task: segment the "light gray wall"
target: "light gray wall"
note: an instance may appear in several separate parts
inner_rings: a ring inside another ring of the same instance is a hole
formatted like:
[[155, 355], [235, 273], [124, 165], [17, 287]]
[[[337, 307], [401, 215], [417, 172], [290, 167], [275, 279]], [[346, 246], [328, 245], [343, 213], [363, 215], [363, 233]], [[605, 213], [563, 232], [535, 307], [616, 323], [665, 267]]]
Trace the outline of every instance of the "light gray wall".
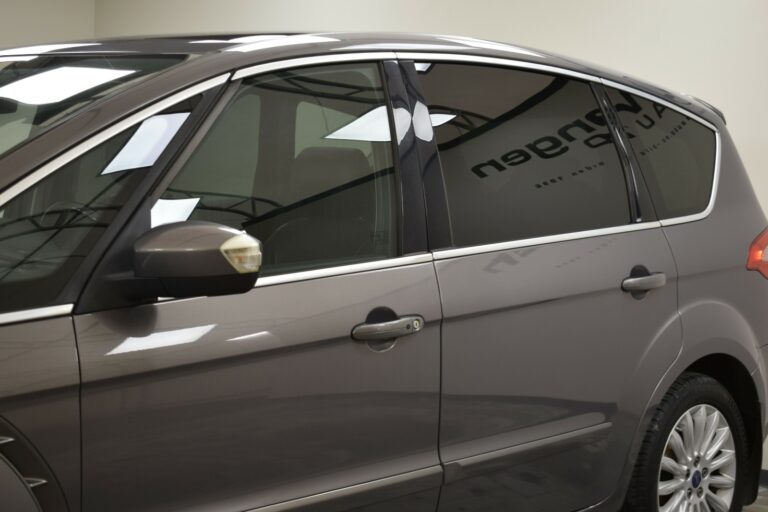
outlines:
[[424, 32], [473, 36], [527, 45], [593, 61], [704, 99], [725, 111], [731, 131], [736, 140], [764, 206], [768, 209], [768, 167], [762, 154], [765, 146], [763, 122], [768, 118], [768, 106], [762, 101], [768, 86], [768, 69], [764, 64], [763, 52], [768, 46], [768, 3], [764, 0], [646, 0], [640, 3], [628, 0], [553, 0], [536, 2], [529, 0], [244, 0], [97, 0], [96, 33], [100, 36], [194, 32], [241, 31], [279, 31], [368, 30]]
[[92, 38], [95, 32], [95, 0], [0, 0], [0, 48], [22, 45], [77, 39]]

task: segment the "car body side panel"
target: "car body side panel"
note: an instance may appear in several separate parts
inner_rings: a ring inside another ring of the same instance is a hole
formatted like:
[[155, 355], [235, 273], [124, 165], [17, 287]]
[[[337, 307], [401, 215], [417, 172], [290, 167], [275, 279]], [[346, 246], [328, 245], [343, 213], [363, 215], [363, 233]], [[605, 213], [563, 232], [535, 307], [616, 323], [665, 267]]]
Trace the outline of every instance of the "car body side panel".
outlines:
[[[724, 126], [720, 126], [722, 146], [721, 170], [715, 205], [711, 214], [702, 221], [663, 227], [676, 258], [680, 274], [679, 286], [680, 308], [683, 313], [694, 310], [701, 304], [710, 302], [731, 310], [742, 318], [751, 334], [741, 341], [754, 356], [758, 347], [768, 344], [768, 317], [765, 313], [765, 306], [768, 301], [768, 281], [758, 273], [745, 270], [749, 246], [754, 239], [766, 227], [767, 222], [730, 136]], [[686, 329], [694, 328], [693, 322], [684, 322]], [[711, 327], [704, 324], [695, 326], [705, 331]], [[692, 343], [700, 341], [687, 335], [685, 339]]]
[[[679, 305], [683, 321], [685, 354], [689, 360], [696, 356], [703, 357], [702, 351], [719, 352], [737, 357], [749, 372], [757, 371], [755, 385], [758, 396], [764, 407], [766, 396], [766, 382], [759, 348], [768, 345], [768, 316], [765, 311], [768, 300], [768, 281], [757, 272], [745, 270], [748, 250], [754, 238], [766, 227], [767, 222], [732, 140], [722, 123], [719, 127], [722, 143], [721, 170], [715, 205], [711, 214], [701, 221], [663, 227], [674, 253], [679, 270]], [[763, 425], [767, 423], [763, 407]]]
[[[439, 394], [439, 298], [432, 263], [260, 287], [242, 295], [181, 300], [78, 316], [76, 322], [83, 365], [84, 502], [87, 510], [241, 510], [262, 507], [427, 468], [439, 468], [437, 437]], [[352, 326], [364, 322], [370, 310], [382, 306], [393, 308], [398, 315], [421, 314], [426, 321], [423, 331], [401, 339], [389, 351], [379, 352], [349, 338]], [[402, 493], [415, 492], [404, 482]]]
[[766, 221], [728, 131], [720, 121], [717, 125], [722, 141], [720, 175], [714, 209], [709, 216], [699, 221], [665, 226], [663, 230], [674, 253], [678, 271], [679, 305], [683, 334], [683, 347], [681, 353], [658, 383], [655, 391], [649, 398], [645, 413], [634, 436], [631, 449], [619, 481], [612, 495], [597, 510], [613, 511], [620, 507], [630, 479], [633, 464], [654, 411], [674, 381], [697, 360], [715, 354], [725, 354], [739, 361], [747, 372], [751, 373], [763, 416], [763, 436], [766, 430], [765, 405], [768, 392], [766, 385], [766, 362], [763, 358], [768, 341], [768, 317], [765, 313], [765, 306], [768, 302], [768, 282], [759, 273], [746, 271], [747, 252], [751, 242], [766, 225]]
[[[80, 510], [80, 444], [79, 421], [79, 373], [77, 353], [71, 316], [0, 326], [0, 409], [3, 419], [25, 439], [0, 446], [0, 450], [18, 470], [29, 468], [36, 472], [46, 469], [39, 464], [47, 465], [54, 479], [45, 492], [63, 492], [71, 510]], [[25, 477], [39, 477], [43, 475], [25, 475]]]
[[[633, 431], [656, 381], [681, 351], [681, 329], [676, 309], [675, 266], [660, 228], [436, 261], [445, 318], [443, 328], [443, 403], [441, 425], [441, 457], [446, 466], [447, 485], [441, 498], [441, 510], [505, 510], [509, 507], [530, 510], [572, 510], [598, 502], [611, 494], [627, 452]], [[667, 274], [670, 283], [639, 301], [620, 290], [621, 281], [637, 263]], [[467, 479], [453, 471], [454, 466], [467, 467], [481, 454], [486, 460], [493, 451], [499, 453], [495, 465], [483, 460], [485, 475], [465, 470]]]

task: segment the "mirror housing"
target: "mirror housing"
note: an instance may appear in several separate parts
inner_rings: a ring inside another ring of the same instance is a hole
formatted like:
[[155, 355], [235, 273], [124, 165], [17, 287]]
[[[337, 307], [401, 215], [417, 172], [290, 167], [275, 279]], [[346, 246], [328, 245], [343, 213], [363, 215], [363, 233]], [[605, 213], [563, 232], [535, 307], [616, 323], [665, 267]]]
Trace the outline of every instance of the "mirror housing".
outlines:
[[155, 281], [159, 286], [141, 286], [143, 296], [164, 296], [177, 298], [224, 295], [243, 293], [253, 288], [260, 270], [262, 255], [260, 242], [244, 232], [215, 223], [200, 221], [186, 221], [157, 226], [141, 236], [134, 244], [134, 274], [141, 281]]

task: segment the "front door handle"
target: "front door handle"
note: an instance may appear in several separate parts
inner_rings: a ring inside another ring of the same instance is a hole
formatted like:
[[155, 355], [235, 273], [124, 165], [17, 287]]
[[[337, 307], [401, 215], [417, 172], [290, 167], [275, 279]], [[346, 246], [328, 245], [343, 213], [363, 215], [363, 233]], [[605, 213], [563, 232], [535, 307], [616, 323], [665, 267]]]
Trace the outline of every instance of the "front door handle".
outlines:
[[653, 273], [649, 275], [640, 277], [629, 277], [623, 280], [622, 285], [622, 289], [627, 292], [644, 292], [663, 287], [666, 283], [667, 279], [665, 274], [661, 272], [657, 273]]
[[409, 315], [400, 317], [394, 320], [377, 323], [365, 323], [355, 326], [352, 330], [352, 338], [359, 341], [380, 341], [393, 340], [400, 337], [416, 333], [423, 329], [424, 323], [424, 319], [419, 315]]
[[641, 264], [632, 268], [630, 276], [624, 279], [621, 284], [622, 290], [629, 293], [636, 299], [642, 299], [650, 291], [665, 286], [667, 281], [666, 274], [662, 272], [652, 273]]

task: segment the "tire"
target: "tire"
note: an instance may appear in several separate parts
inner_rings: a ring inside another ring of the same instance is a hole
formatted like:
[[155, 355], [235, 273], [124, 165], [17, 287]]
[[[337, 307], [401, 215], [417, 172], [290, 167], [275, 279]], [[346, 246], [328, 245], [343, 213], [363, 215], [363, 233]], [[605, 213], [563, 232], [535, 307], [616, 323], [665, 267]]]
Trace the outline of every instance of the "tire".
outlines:
[[[718, 381], [706, 375], [695, 373], [684, 373], [671, 387], [655, 411], [639, 453], [627, 494], [624, 510], [630, 512], [702, 511], [737, 512], [742, 510], [744, 477], [747, 470], [747, 440], [745, 426], [739, 410], [731, 395]], [[709, 441], [704, 448], [697, 441], [703, 438]], [[708, 508], [701, 502], [706, 501]]]

